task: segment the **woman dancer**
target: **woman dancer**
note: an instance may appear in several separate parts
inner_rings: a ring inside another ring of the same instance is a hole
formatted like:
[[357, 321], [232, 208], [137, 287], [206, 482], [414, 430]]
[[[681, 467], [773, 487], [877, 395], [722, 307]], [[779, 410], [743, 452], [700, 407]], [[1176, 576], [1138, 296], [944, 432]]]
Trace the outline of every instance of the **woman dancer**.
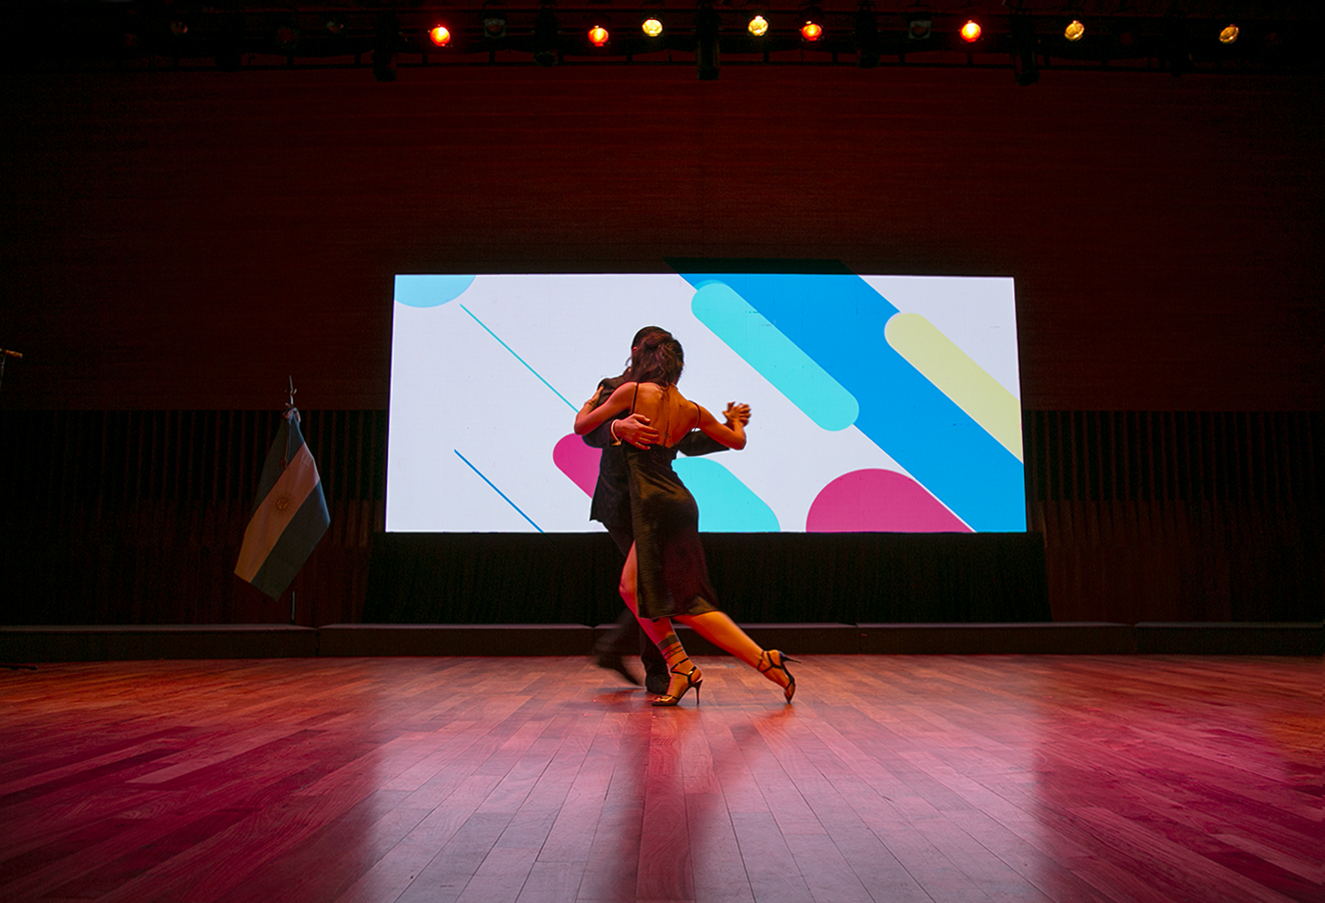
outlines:
[[670, 624], [673, 617], [783, 687], [786, 700], [791, 702], [797, 684], [785, 665], [792, 660], [777, 650], [762, 650], [726, 614], [716, 609], [698, 533], [698, 510], [694, 499], [672, 469], [676, 443], [696, 427], [723, 445], [739, 450], [744, 447], [748, 409], [724, 425], [705, 409], [683, 397], [675, 386], [684, 365], [683, 348], [670, 334], [656, 333], [646, 336], [633, 351], [628, 379], [595, 409], [591, 398], [576, 416], [575, 433], [582, 435], [623, 411], [643, 414], [660, 435], [659, 443], [646, 449], [625, 446], [635, 541], [628, 554], [621, 580], [620, 594], [664, 656], [671, 675], [667, 693], [653, 700], [653, 706], [675, 706], [692, 686], [698, 699], [703, 674], [690, 660]]

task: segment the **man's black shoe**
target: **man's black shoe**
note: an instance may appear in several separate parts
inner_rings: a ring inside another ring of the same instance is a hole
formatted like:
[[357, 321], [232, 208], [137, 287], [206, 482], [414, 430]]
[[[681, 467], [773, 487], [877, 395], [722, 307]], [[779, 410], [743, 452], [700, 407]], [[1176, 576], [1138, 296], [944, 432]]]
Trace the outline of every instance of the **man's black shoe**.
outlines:
[[625, 667], [623, 658], [620, 654], [608, 653], [598, 653], [596, 662], [599, 667], [616, 672], [632, 685], [639, 686], [641, 681]]

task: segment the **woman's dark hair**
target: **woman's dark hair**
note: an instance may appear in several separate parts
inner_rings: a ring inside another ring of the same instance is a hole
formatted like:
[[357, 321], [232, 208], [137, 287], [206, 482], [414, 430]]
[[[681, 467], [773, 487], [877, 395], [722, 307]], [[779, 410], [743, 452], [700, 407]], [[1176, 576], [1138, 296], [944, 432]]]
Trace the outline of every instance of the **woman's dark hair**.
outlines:
[[665, 337], [671, 338], [670, 332], [658, 326], [646, 326], [637, 331], [631, 342], [631, 355], [627, 358], [622, 373], [616, 378], [603, 381], [612, 389], [632, 379], [631, 373], [636, 352], [644, 339], [648, 336], [654, 334]]
[[659, 326], [647, 326], [642, 328], [637, 332], [632, 340], [631, 345], [632, 349], [638, 346], [643, 339], [648, 335], [652, 333], [658, 333], [670, 337], [671, 333]]
[[678, 381], [684, 366], [684, 356], [682, 346], [669, 332], [661, 331], [645, 333], [642, 338], [638, 338], [632, 352], [632, 361], [628, 373], [629, 380], [637, 382], [652, 382], [665, 387], [673, 385]]

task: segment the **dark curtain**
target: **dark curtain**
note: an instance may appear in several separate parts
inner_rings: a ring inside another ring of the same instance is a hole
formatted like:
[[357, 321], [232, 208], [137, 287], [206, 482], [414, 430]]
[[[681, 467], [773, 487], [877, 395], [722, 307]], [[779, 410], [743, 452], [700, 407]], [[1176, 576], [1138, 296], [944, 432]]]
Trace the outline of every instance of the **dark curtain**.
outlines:
[[[720, 607], [740, 621], [750, 623], [1017, 622], [1050, 620], [1041, 536], [1034, 534], [874, 534], [704, 534], [704, 546]], [[616, 589], [623, 559], [606, 534], [383, 534], [375, 538], [364, 621], [388, 623], [601, 623], [613, 620], [622, 608]]]
[[[432, 585], [426, 621], [598, 623], [616, 616], [617, 552], [602, 535], [405, 537], [384, 535], [386, 411], [304, 411], [303, 429], [319, 468], [333, 521], [329, 531], [282, 600], [268, 599], [232, 574], [264, 456], [278, 425], [278, 411], [8, 411], [0, 411], [0, 571], [4, 578], [3, 622], [10, 624], [289, 623], [292, 600], [296, 622], [307, 626], [405, 617], [395, 606], [412, 605]], [[1325, 551], [1320, 527], [1322, 416], [1314, 412], [1177, 412], [1026, 411], [1024, 424], [1030, 537], [865, 535], [709, 535], [706, 547], [721, 603], [748, 622], [804, 621], [971, 621], [1045, 619], [1034, 582], [1041, 566], [1051, 615], [1057, 621], [1309, 621], [1320, 619]], [[406, 568], [401, 557], [412, 542], [441, 544]], [[382, 586], [401, 586], [405, 603], [376, 593]], [[1043, 549], [1042, 564], [1023, 548], [1020, 542]], [[529, 558], [503, 558], [522, 543]]]

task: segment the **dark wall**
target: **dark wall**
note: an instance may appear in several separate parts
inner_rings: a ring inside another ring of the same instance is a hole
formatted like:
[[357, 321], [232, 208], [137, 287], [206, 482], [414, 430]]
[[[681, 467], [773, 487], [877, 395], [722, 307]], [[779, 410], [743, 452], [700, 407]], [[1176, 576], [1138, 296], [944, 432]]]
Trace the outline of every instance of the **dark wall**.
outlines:
[[[14, 460], [41, 461], [30, 432], [63, 421], [79, 461], [100, 411], [162, 411], [143, 455], [191, 445], [176, 432], [196, 412], [273, 411], [283, 404], [287, 374], [297, 381], [299, 406], [375, 423], [388, 404], [391, 276], [399, 272], [663, 271], [665, 256], [836, 258], [858, 272], [1015, 276], [1028, 430], [1165, 414], [1177, 425], [1124, 440], [1116, 430], [1090, 434], [1073, 465], [1028, 441], [1032, 525], [1045, 532], [1054, 616], [1138, 619], [1235, 617], [1246, 593], [1319, 599], [1318, 489], [1299, 474], [1319, 456], [1321, 392], [1321, 89], [1315, 76], [1045, 73], [1033, 88], [1017, 88], [1007, 71], [727, 67], [719, 81], [700, 83], [688, 67], [441, 68], [402, 70], [399, 83], [376, 84], [365, 70], [10, 76], [0, 88], [3, 226], [0, 346], [19, 349], [0, 386], [3, 440]], [[1200, 440], [1200, 411], [1276, 424], [1268, 435], [1221, 444], [1221, 467], [1297, 490], [1201, 508], [1173, 495], [1147, 500], [1143, 517], [1127, 495], [1093, 508], [1061, 489], [1070, 473], [1097, 473], [1121, 453], [1161, 466]], [[171, 621], [268, 619], [266, 602], [240, 602], [222, 564], [200, 565], [192, 551], [159, 572], [181, 582], [185, 600], [167, 590], [150, 613], [119, 598], [151, 578], [155, 553], [115, 554], [89, 536], [87, 504], [65, 501], [87, 517], [52, 514], [52, 539], [101, 549], [88, 578], [106, 598], [87, 618]], [[360, 611], [367, 540], [381, 513], [370, 491], [338, 520], [301, 580], [322, 568], [339, 601], [312, 620], [345, 619]], [[149, 550], [162, 529], [225, 547], [249, 500], [237, 489], [238, 511], [193, 527], [187, 508], [165, 522], [141, 512], [118, 541]], [[3, 471], [4, 501], [28, 500], [35, 463]], [[1246, 608], [1259, 617], [1290, 614], [1301, 602]], [[250, 431], [242, 457], [260, 461], [266, 439]], [[73, 618], [70, 600], [51, 600], [49, 621]], [[15, 504], [4, 504], [7, 536], [23, 532]]]
[[397, 84], [376, 84], [365, 70], [10, 77], [1, 89], [6, 179], [2, 343], [28, 355], [6, 374], [6, 407], [267, 409], [280, 401], [287, 374], [295, 374], [305, 408], [380, 409], [387, 407], [391, 279], [396, 272], [659, 271], [666, 256], [839, 258], [858, 272], [1014, 275], [1020, 304], [1024, 404], [1029, 409], [1301, 410], [1321, 407], [1321, 248], [1320, 91], [1311, 77], [1054, 73], [1021, 90], [1006, 71], [730, 67], [717, 82], [699, 82], [688, 67], [448, 68], [404, 70]]

